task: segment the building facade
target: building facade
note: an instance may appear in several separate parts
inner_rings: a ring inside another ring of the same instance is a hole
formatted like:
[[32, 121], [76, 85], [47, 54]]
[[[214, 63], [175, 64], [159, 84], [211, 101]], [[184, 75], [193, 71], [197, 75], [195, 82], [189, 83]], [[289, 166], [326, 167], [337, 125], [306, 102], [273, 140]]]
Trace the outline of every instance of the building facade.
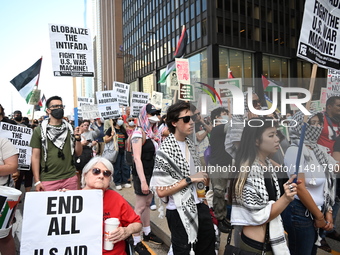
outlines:
[[[215, 79], [228, 79], [228, 67], [235, 78], [242, 78], [243, 90], [245, 91], [247, 87], [254, 87], [259, 94], [263, 91], [261, 79], [261, 74], [283, 86], [308, 87], [312, 68], [311, 64], [296, 57], [296, 51], [302, 23], [304, 6], [304, 0], [194, 0], [173, 0], [169, 1], [159, 0], [123, 0], [124, 70], [124, 81], [132, 85], [133, 89], [148, 92], [152, 88], [162, 92], [165, 98], [171, 99], [171, 76], [165, 84], [155, 84], [157, 80], [173, 56], [182, 25], [186, 26], [189, 38], [185, 58], [189, 59], [192, 83], [199, 81], [213, 85]], [[326, 70], [319, 68], [317, 77], [326, 78]], [[319, 94], [322, 82], [316, 82], [315, 95]]]

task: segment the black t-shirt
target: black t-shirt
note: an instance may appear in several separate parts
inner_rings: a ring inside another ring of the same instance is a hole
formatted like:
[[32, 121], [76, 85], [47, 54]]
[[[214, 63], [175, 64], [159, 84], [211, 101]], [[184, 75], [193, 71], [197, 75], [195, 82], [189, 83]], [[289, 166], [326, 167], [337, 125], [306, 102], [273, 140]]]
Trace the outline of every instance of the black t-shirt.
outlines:
[[225, 150], [224, 142], [225, 140], [226, 134], [224, 130], [225, 125], [219, 125], [215, 127], [211, 131], [210, 135], [210, 139], [211, 153], [209, 163], [210, 165], [214, 165], [227, 166], [232, 164], [232, 158]]

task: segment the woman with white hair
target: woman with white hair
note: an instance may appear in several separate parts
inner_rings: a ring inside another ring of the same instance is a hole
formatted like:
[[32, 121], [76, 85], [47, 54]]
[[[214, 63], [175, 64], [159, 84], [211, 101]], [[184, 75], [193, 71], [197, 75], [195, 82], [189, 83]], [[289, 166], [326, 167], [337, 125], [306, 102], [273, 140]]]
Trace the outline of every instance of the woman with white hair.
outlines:
[[83, 170], [81, 183], [84, 190], [95, 189], [103, 189], [103, 226], [105, 220], [108, 218], [118, 218], [120, 222], [120, 226], [115, 230], [110, 232], [108, 238], [108, 239], [115, 244], [113, 250], [108, 251], [103, 249], [103, 254], [108, 255], [125, 255], [125, 240], [132, 234], [141, 232], [142, 226], [140, 218], [133, 209], [128, 203], [120, 194], [113, 190], [109, 189], [110, 183], [112, 182], [113, 166], [108, 160], [102, 157], [94, 157], [86, 164]]

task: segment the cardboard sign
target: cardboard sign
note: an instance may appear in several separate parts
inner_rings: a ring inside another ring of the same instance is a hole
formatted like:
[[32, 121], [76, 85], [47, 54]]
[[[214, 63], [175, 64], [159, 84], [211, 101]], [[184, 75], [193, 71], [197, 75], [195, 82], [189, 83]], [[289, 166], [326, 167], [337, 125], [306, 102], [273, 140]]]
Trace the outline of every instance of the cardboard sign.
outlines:
[[189, 60], [187, 59], [176, 58], [175, 61], [177, 77], [178, 83], [187, 84], [191, 84], [190, 79], [190, 73]]
[[129, 93], [130, 85], [128, 84], [117, 82], [115, 81], [113, 84], [113, 91], [114, 91], [117, 98], [118, 102], [120, 106], [128, 106], [129, 104]]
[[163, 93], [162, 92], [158, 92], [154, 91], [152, 93], [151, 100], [151, 104], [155, 106], [155, 108], [160, 109], [162, 108]]
[[180, 100], [190, 101], [194, 101], [194, 89], [192, 85], [186, 84], [180, 84], [180, 88], [179, 92], [178, 97]]
[[21, 170], [30, 170], [32, 151], [32, 149], [29, 145], [33, 133], [33, 129], [30, 128], [17, 125], [13, 125], [8, 123], [0, 122], [0, 137], [7, 138], [17, 149], [19, 153], [18, 160], [18, 169]]
[[81, 107], [83, 118], [84, 119], [88, 119], [88, 120], [92, 119], [101, 118], [101, 116], [98, 110], [98, 106], [96, 105], [82, 105]]
[[340, 96], [340, 71], [338, 70], [330, 70], [329, 68], [328, 72], [327, 81], [327, 100], [329, 97], [336, 96]]
[[20, 254], [25, 255], [47, 255], [51, 254], [58, 255], [70, 254], [85, 255], [101, 255], [102, 251], [103, 233], [102, 229], [103, 219], [103, 190], [75, 190], [63, 192], [56, 191], [40, 192], [30, 192], [26, 193], [24, 208]]
[[140, 110], [145, 104], [149, 103], [149, 99], [150, 95], [149, 93], [137, 92], [133, 91], [132, 93], [131, 100], [131, 106], [130, 110], [132, 117], [138, 117]]
[[82, 28], [65, 25], [49, 24], [50, 41], [52, 57], [52, 65], [54, 76], [90, 77], [94, 77], [93, 55], [92, 44], [92, 39], [88, 28]]
[[80, 97], [78, 97], [78, 117], [83, 117], [85, 119], [83, 116], [82, 110], [83, 112], [82, 106], [85, 105], [93, 105], [94, 103], [94, 98]]
[[339, 26], [340, 16], [339, 1], [306, 0], [303, 19], [298, 46], [297, 56], [324, 68], [340, 69], [340, 49], [336, 46], [340, 44]]

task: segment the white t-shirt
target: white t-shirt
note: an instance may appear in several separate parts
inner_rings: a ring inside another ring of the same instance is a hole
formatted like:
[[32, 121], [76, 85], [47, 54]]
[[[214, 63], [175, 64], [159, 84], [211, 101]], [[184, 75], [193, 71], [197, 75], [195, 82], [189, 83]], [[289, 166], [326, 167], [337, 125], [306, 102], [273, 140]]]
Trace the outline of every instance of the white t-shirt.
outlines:
[[[326, 180], [324, 171], [323, 166], [319, 164], [314, 152], [306, 147], [304, 147], [300, 161], [301, 169], [300, 167], [298, 171], [305, 174], [305, 184], [306, 188], [312, 197], [315, 202], [317, 206], [322, 206], [324, 203], [324, 185]], [[287, 174], [289, 176], [295, 172], [295, 168], [298, 151], [298, 146], [290, 146], [287, 150], [285, 154], [284, 161], [285, 166], [288, 171]], [[335, 160], [330, 156], [328, 156], [329, 164], [335, 164]], [[308, 162], [310, 163], [306, 162], [304, 154], [308, 155], [312, 159]], [[295, 199], [300, 199], [296, 194]], [[320, 149], [322, 149], [320, 145]]]
[[[195, 166], [194, 162], [187, 145], [185, 141], [177, 141], [179, 146], [180, 146], [181, 151], [184, 158], [188, 158], [190, 159], [188, 163], [189, 165], [190, 171], [190, 175], [192, 175], [196, 173]], [[169, 196], [169, 200], [167, 205], [166, 208], [170, 210], [174, 210], [177, 209], [177, 208], [174, 202], [173, 196]], [[194, 194], [195, 203], [198, 204], [202, 202], [201, 199], [198, 198], [196, 190], [196, 183], [192, 183], [191, 185], [194, 185], [194, 191], [193, 196]]]
[[[0, 136], [0, 165], [4, 165], [4, 161], [14, 155], [18, 154], [18, 152], [14, 145], [6, 138], [1, 138]], [[8, 174], [4, 175], [1, 174], [1, 170], [0, 172], [0, 185], [2, 186], [6, 184], [8, 182], [9, 176]], [[11, 176], [10, 179], [11, 181]]]

